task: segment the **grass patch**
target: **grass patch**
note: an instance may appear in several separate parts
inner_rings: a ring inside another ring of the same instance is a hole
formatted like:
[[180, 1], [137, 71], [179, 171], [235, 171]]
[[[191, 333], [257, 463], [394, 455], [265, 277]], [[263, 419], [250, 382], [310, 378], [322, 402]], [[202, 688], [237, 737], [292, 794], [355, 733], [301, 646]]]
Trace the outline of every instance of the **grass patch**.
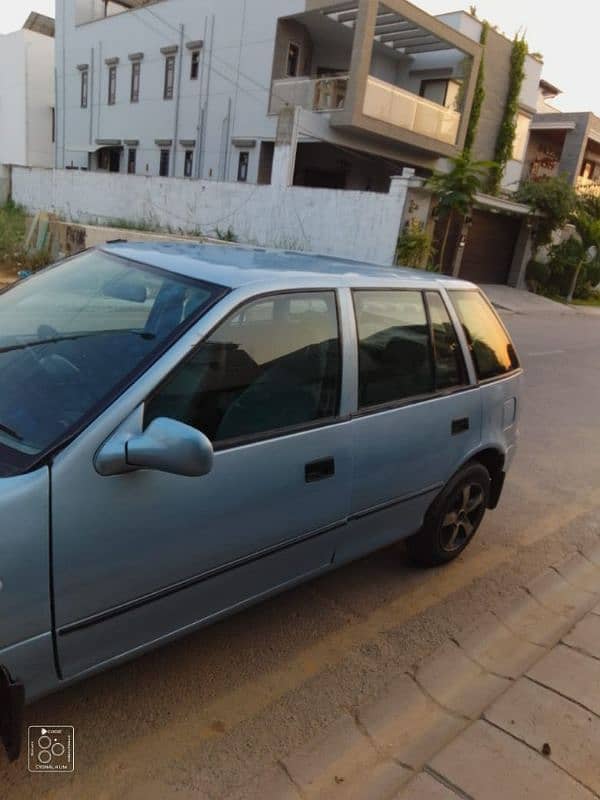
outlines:
[[43, 267], [50, 263], [51, 259], [48, 251], [33, 252], [29, 253], [25, 251], [24, 244], [28, 228], [28, 218], [24, 209], [9, 201], [5, 206], [0, 206], [0, 282], [5, 282], [15, 280], [19, 271], [24, 270], [34, 271]]
[[600, 307], [600, 295], [596, 295], [588, 298], [582, 299], [575, 299], [572, 301], [572, 305], [586, 306], [595, 307]]

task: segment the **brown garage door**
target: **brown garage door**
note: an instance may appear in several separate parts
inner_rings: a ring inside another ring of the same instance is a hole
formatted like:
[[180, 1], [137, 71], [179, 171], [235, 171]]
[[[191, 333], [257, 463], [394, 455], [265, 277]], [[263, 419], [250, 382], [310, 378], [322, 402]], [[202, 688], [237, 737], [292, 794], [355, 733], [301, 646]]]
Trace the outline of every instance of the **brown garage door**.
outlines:
[[503, 214], [496, 214], [476, 209], [473, 213], [473, 223], [469, 232], [459, 277], [476, 282], [483, 283], [505, 284], [508, 278], [522, 221], [520, 217], [513, 217]]

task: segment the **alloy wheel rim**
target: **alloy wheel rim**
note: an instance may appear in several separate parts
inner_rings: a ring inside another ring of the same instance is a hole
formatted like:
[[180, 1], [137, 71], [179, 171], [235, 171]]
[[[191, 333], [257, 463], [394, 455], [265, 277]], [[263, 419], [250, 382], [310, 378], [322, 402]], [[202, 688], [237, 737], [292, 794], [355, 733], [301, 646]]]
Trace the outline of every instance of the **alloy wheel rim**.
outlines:
[[446, 508], [441, 527], [441, 547], [447, 552], [455, 552], [463, 548], [475, 533], [485, 511], [485, 498], [484, 491], [479, 483], [468, 483], [462, 485], [452, 496]]

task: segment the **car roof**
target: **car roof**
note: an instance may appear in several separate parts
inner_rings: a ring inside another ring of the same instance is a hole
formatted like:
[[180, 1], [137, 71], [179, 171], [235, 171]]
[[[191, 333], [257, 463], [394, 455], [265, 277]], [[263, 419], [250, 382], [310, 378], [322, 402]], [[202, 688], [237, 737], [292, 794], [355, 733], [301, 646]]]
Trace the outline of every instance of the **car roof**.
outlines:
[[427, 285], [442, 285], [454, 288], [473, 288], [471, 283], [424, 270], [392, 266], [385, 266], [309, 253], [224, 244], [204, 244], [169, 242], [134, 242], [120, 241], [102, 245], [101, 250], [130, 260], [176, 273], [235, 289], [251, 284], [265, 284], [275, 288], [296, 287], [302, 284], [307, 287], [385, 287]]

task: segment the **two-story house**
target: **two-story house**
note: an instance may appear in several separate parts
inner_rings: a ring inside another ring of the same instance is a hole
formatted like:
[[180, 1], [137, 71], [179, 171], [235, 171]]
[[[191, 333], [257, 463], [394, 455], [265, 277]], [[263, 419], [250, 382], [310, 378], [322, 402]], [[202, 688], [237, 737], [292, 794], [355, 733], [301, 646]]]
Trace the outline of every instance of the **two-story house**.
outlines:
[[[58, 166], [157, 175], [268, 183], [273, 178], [273, 166], [295, 183], [314, 186], [387, 191], [390, 177], [405, 166], [431, 171], [441, 159], [461, 151], [482, 49], [474, 37], [402, 0], [333, 3], [320, 0], [269, 0], [254, 5], [245, 0], [108, 0], [57, 0], [58, 105], [57, 158]], [[288, 113], [297, 107], [301, 110], [290, 122]]]
[[532, 122], [530, 138], [526, 156], [526, 175], [534, 179], [546, 176], [564, 175], [577, 191], [600, 194], [600, 118], [591, 112], [561, 112], [550, 103], [561, 93], [559, 89], [545, 81], [540, 81], [538, 111]]
[[[143, 175], [387, 192], [393, 175], [412, 170], [423, 178], [461, 152], [465, 141], [482, 54], [482, 22], [464, 11], [433, 17], [405, 0], [265, 0], [259, 3], [232, 0], [57, 0], [57, 166]], [[500, 282], [519, 275], [527, 209], [508, 202], [481, 197], [465, 245], [462, 271], [477, 277], [482, 246], [491, 241], [483, 277]], [[473, 151], [476, 158], [492, 159], [508, 91], [512, 42], [491, 29], [485, 47], [485, 99]], [[502, 187], [508, 192], [516, 187], [521, 175], [531, 120], [535, 113], [541, 62], [527, 57], [513, 158], [506, 166]], [[423, 189], [416, 184], [411, 201], [427, 218], [430, 200], [422, 201]]]

